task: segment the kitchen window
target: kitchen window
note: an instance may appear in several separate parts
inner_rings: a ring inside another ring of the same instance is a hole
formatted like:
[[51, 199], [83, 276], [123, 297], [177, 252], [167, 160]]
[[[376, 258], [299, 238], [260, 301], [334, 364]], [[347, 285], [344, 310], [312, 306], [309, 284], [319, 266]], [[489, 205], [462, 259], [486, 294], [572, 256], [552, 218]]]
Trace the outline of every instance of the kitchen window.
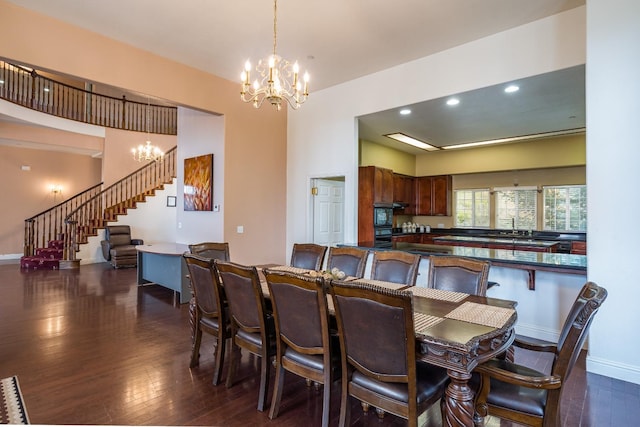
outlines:
[[537, 206], [537, 195], [538, 191], [536, 187], [514, 187], [512, 188], [498, 188], [494, 189], [495, 193], [496, 213], [495, 221], [497, 229], [503, 229], [536, 230]]
[[490, 227], [490, 194], [489, 189], [468, 189], [464, 190], [455, 190], [455, 227]]
[[544, 219], [543, 217], [544, 230], [559, 231], [586, 232], [587, 218], [586, 185], [568, 185], [566, 186], [547, 186], [543, 187], [544, 201]]

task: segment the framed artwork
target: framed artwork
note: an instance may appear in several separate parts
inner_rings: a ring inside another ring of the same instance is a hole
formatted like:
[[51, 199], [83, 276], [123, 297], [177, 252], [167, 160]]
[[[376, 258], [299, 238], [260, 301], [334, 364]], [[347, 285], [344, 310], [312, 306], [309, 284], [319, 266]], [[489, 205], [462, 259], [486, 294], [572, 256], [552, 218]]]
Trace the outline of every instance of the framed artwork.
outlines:
[[176, 196], [167, 196], [167, 202], [166, 206], [169, 207], [176, 207], [177, 203], [176, 202], [177, 199]]
[[184, 159], [184, 211], [212, 211], [213, 189], [213, 154], [209, 154], [196, 157]]

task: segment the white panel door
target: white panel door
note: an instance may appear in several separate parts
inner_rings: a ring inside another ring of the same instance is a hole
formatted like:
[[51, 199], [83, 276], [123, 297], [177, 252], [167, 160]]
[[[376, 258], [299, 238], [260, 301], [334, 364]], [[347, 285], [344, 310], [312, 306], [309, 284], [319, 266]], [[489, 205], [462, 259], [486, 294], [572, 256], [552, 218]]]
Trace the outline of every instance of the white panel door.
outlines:
[[312, 184], [317, 190], [313, 198], [313, 243], [329, 246], [335, 246], [336, 244], [344, 242], [344, 181], [339, 181], [323, 179], [314, 179]]

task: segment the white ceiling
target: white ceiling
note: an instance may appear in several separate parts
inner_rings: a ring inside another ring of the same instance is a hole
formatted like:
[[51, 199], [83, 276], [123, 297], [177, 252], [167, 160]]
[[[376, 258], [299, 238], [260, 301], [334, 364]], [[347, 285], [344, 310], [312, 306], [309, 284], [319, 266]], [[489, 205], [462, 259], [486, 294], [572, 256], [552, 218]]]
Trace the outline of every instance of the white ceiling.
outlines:
[[[584, 0], [324, 0], [279, 0], [278, 5], [278, 54], [289, 60], [297, 60], [310, 74], [310, 103], [313, 92], [477, 39], [586, 4]], [[67, 0], [7, 0], [18, 5], [127, 43], [137, 47], [237, 82], [245, 61], [250, 58], [254, 62], [272, 52], [273, 37], [273, 2], [269, 0], [111, 0], [107, 1]]]

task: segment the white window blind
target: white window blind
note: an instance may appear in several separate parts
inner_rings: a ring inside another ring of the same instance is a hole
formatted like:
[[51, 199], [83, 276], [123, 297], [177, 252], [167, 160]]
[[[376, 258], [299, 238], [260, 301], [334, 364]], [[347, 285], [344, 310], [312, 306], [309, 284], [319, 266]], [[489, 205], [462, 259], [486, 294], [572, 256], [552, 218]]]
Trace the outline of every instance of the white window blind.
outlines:
[[543, 188], [544, 200], [544, 212], [543, 225], [544, 230], [561, 231], [586, 232], [587, 214], [586, 185], [568, 185], [566, 186], [547, 186]]
[[498, 188], [494, 189], [496, 198], [496, 213], [495, 220], [496, 228], [505, 229], [536, 230], [537, 204], [537, 187], [513, 187], [511, 188]]

